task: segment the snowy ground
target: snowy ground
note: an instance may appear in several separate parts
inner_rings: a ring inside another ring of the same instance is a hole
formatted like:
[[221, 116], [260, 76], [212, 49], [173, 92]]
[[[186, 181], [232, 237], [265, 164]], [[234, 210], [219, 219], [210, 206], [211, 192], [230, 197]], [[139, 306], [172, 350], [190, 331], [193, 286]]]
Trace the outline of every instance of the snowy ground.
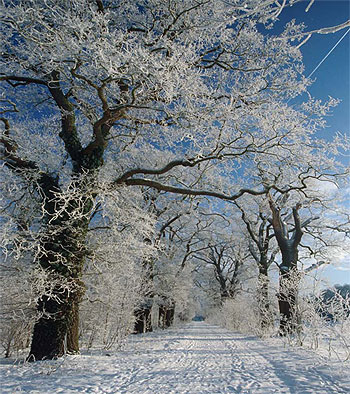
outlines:
[[69, 356], [60, 360], [39, 362], [31, 364], [2, 359], [0, 364], [1, 378], [1, 393], [136, 393], [140, 394], [177, 393], [292, 393], [300, 394], [305, 393], [350, 393], [350, 366], [344, 363], [335, 364], [325, 361], [311, 353], [303, 350], [284, 349], [279, 345], [261, 341], [254, 337], [248, 337], [202, 322], [192, 322], [184, 327], [131, 337], [124, 351], [116, 353], [84, 354], [80, 356]]

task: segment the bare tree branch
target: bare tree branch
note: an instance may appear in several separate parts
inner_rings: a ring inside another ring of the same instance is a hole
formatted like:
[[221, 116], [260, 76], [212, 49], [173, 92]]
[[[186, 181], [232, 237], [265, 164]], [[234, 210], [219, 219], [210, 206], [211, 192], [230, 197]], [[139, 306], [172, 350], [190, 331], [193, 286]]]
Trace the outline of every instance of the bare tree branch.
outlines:
[[230, 196], [222, 193], [206, 190], [195, 190], [188, 188], [184, 188], [168, 185], [163, 184], [159, 182], [150, 179], [144, 178], [133, 178], [131, 179], [127, 179], [123, 182], [113, 182], [111, 187], [115, 187], [119, 184], [123, 184], [131, 186], [146, 186], [154, 188], [163, 191], [178, 194], [197, 196], [204, 196], [213, 197], [229, 201], [234, 201], [240, 197], [245, 194], [258, 195], [262, 195], [266, 193], [266, 189], [260, 190], [245, 189], [240, 189], [240, 191]]

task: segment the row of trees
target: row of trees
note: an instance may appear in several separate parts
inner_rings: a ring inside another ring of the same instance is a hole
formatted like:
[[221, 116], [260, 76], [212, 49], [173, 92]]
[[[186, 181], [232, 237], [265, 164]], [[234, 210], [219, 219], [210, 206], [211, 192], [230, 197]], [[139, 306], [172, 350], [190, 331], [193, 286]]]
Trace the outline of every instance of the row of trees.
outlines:
[[[345, 137], [338, 135], [331, 142], [316, 138], [315, 133], [325, 125], [324, 117], [337, 102], [332, 98], [326, 104], [311, 98], [291, 106], [290, 101], [306, 91], [310, 81], [304, 77], [300, 46], [311, 33], [291, 21], [280, 35], [262, 34], [260, 30], [271, 26], [288, 2], [187, 0], [167, 2], [156, 0], [106, 2], [99, 0], [39, 1], [4, 1], [1, 5], [1, 38], [4, 44], [1, 55], [2, 149], [2, 274], [6, 285], [3, 291], [5, 321], [18, 314], [31, 315], [33, 330], [29, 359], [36, 360], [61, 356], [65, 352], [79, 352], [79, 305], [104, 314], [106, 334], [117, 319], [121, 328], [134, 318], [130, 312], [158, 296], [169, 307], [177, 299], [184, 316], [196, 299], [180, 284], [196, 272], [195, 282], [202, 287], [214, 278], [202, 276], [202, 266], [190, 268], [197, 260], [212, 268], [219, 285], [221, 299], [234, 296], [238, 272], [246, 260], [252, 257], [258, 266], [263, 324], [268, 324], [267, 271], [280, 250], [282, 254], [280, 304], [282, 321], [287, 321], [293, 308], [294, 292], [285, 284], [297, 267], [299, 247], [305, 246], [306, 255], [318, 265], [330, 246], [344, 245], [348, 222], [340, 201], [334, 206], [335, 186], [343, 188], [347, 172], [339, 158], [347, 149]], [[240, 245], [242, 235], [249, 240], [247, 249]], [[302, 203], [304, 219], [298, 218]], [[86, 329], [91, 334], [92, 318]], [[228, 225], [218, 224], [218, 216]]]

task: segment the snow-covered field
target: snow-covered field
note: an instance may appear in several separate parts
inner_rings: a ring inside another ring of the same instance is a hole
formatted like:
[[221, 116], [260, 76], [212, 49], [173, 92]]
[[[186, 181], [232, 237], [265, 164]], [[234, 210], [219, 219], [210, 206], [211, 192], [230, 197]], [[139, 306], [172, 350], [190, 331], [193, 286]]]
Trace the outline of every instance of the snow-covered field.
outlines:
[[1, 359], [1, 393], [8, 393], [145, 393], [254, 393], [318, 393], [350, 393], [350, 363], [337, 363], [324, 360], [309, 351], [283, 348], [278, 340], [265, 342], [253, 337], [249, 337], [201, 322], [193, 322], [185, 326], [143, 335], [131, 336], [123, 351], [112, 353], [94, 353], [77, 356], [68, 356], [61, 360], [26, 363], [5, 359]]

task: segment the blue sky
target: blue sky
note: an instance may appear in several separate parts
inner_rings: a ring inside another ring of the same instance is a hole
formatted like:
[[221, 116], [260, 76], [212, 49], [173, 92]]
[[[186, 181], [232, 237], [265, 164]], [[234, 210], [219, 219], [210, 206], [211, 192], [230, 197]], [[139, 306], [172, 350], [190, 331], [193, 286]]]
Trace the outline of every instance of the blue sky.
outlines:
[[[349, 134], [350, 126], [350, 119], [349, 110], [350, 106], [349, 93], [349, 82], [350, 72], [349, 61], [350, 31], [311, 77], [316, 81], [309, 89], [313, 97], [325, 100], [330, 96], [341, 100], [340, 104], [333, 110], [332, 116], [328, 117], [328, 128], [320, 132], [320, 136], [328, 138], [338, 131]], [[313, 30], [324, 27], [332, 26], [343, 23], [350, 18], [350, 2], [346, 0], [340, 1], [326, 0], [316, 0], [306, 14], [305, 10], [310, 1], [303, 1], [284, 11], [280, 16], [280, 23], [284, 25], [290, 18], [295, 18], [297, 22], [304, 22], [307, 26], [307, 30]], [[301, 47], [303, 55], [305, 68], [305, 75], [309, 75], [347, 30], [345, 29], [336, 33], [324, 35], [316, 34], [312, 36], [306, 44]], [[321, 274], [322, 278], [327, 278], [329, 282], [341, 284], [350, 283], [350, 256], [343, 262], [342, 268], [324, 267]]]
[[[330, 96], [340, 99], [341, 103], [333, 110], [333, 116], [328, 118], [329, 128], [322, 134], [325, 136], [340, 131], [345, 133], [349, 132], [349, 122], [350, 124], [349, 111], [350, 104], [349, 95], [349, 55], [350, 33], [349, 32], [311, 77], [316, 82], [308, 89], [314, 97], [326, 100]], [[313, 4], [308, 12], [304, 12], [310, 1], [303, 1], [285, 9], [280, 16], [280, 23], [284, 25], [288, 21], [292, 18], [296, 19], [296, 22], [303, 22], [307, 25], [307, 30], [315, 30], [323, 27], [334, 26], [342, 23], [350, 18], [350, 3], [346, 0], [339, 1], [333, 0], [316, 0]], [[315, 34], [301, 47], [305, 68], [305, 75], [309, 75], [329, 51], [348, 29], [344, 29], [332, 34]]]

